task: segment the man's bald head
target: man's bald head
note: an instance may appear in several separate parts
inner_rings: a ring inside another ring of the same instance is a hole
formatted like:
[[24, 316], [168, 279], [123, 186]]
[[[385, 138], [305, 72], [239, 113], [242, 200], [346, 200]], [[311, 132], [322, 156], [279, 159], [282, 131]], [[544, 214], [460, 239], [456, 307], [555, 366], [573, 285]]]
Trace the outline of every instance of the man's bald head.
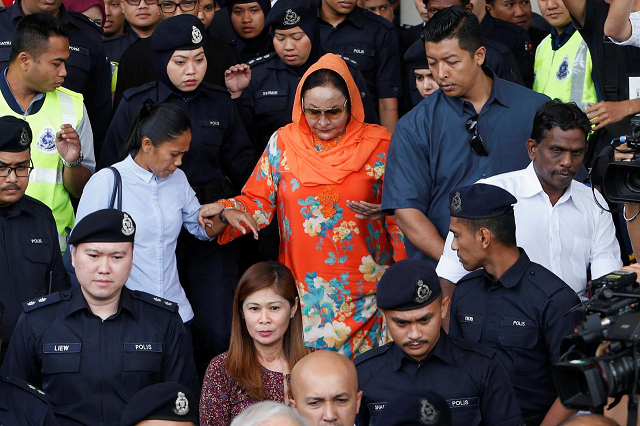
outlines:
[[352, 426], [360, 406], [361, 392], [358, 392], [358, 382], [356, 370], [354, 364], [346, 357], [337, 353], [329, 351], [317, 351], [306, 356], [296, 364], [291, 373], [291, 390], [293, 398], [291, 402], [292, 407], [308, 421], [310, 425], [315, 426], [329, 424], [339, 426]]

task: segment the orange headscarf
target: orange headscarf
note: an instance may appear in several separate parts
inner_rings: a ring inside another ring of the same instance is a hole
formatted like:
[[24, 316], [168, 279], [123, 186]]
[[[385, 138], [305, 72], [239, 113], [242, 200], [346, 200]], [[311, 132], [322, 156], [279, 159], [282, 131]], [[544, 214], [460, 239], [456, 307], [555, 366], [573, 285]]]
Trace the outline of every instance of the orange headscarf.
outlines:
[[[307, 70], [299, 83], [295, 96], [292, 117], [292, 123], [280, 129], [278, 137], [283, 143], [287, 153], [287, 159], [290, 170], [300, 183], [307, 186], [341, 184], [348, 175], [361, 169], [381, 140], [390, 140], [391, 135], [384, 127], [377, 125], [364, 123], [364, 109], [359, 89], [356, 85], [346, 64], [340, 57], [334, 54], [326, 54]], [[329, 69], [339, 74], [347, 84], [350, 98], [351, 110], [351, 116], [344, 135], [336, 147], [328, 151], [320, 152], [315, 149], [311, 130], [304, 117], [301, 104], [301, 91], [304, 83], [311, 73], [321, 69]]]

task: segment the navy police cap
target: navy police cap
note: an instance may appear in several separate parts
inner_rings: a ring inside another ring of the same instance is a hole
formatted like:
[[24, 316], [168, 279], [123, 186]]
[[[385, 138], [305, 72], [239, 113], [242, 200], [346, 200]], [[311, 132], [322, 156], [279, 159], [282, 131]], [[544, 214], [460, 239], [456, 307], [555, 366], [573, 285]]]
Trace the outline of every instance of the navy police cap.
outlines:
[[205, 36], [206, 31], [201, 21], [195, 16], [188, 14], [184, 14], [169, 18], [161, 22], [150, 37], [150, 41], [151, 49], [156, 52], [160, 52], [180, 50], [192, 50], [203, 46], [206, 40]]
[[417, 425], [438, 426], [450, 426], [452, 421], [450, 409], [444, 397], [435, 392], [423, 390], [409, 390], [401, 393], [394, 398], [387, 402], [384, 408], [377, 417], [376, 424], [381, 424], [387, 426], [413, 426]]
[[272, 29], [280, 29], [284, 30], [294, 28], [311, 19], [317, 16], [318, 5], [310, 0], [303, 1], [297, 0], [278, 0], [271, 10], [265, 22], [265, 27], [272, 27]]
[[449, 205], [450, 215], [454, 217], [470, 219], [483, 219], [495, 217], [504, 214], [513, 209], [513, 204], [517, 204], [517, 199], [510, 193], [502, 188], [490, 184], [476, 183], [477, 184], [457, 188], [450, 192], [449, 198], [450, 202]]
[[21, 119], [11, 116], [0, 117], [0, 151], [7, 152], [22, 152], [30, 148], [30, 146], [32, 139], [32, 132], [28, 123]]
[[406, 311], [418, 309], [428, 305], [435, 301], [441, 293], [439, 279], [434, 269], [427, 261], [418, 259], [406, 259], [392, 265], [384, 274], [379, 282], [377, 290], [377, 302], [379, 308], [398, 311]]
[[187, 387], [176, 382], [165, 382], [152, 385], [137, 392], [129, 401], [122, 414], [120, 422], [121, 426], [134, 426], [145, 420], [163, 420], [175, 422], [190, 422], [196, 424], [198, 423], [198, 401]]
[[69, 239], [68, 243], [74, 245], [79, 243], [92, 242], [134, 242], [136, 226], [134, 221], [127, 213], [114, 209], [103, 209], [89, 214], [77, 223], [74, 228]]

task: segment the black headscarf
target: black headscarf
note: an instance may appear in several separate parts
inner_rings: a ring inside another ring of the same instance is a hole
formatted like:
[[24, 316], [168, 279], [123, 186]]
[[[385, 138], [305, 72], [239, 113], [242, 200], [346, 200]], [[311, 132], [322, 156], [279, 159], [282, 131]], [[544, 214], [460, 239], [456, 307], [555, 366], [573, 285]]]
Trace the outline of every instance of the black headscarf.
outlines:
[[267, 17], [269, 16], [271, 8], [271, 4], [270, 0], [227, 0], [222, 4], [228, 9], [229, 19], [231, 19], [233, 6], [237, 4], [244, 4], [256, 2], [258, 3], [262, 10], [265, 18], [265, 25], [261, 34], [256, 37], [248, 39], [236, 32], [231, 22], [231, 27], [236, 34], [237, 51], [239, 52], [243, 51], [244, 47], [248, 48], [250, 51], [258, 53], [263, 52], [268, 52], [272, 50], [271, 45], [272, 41], [268, 32], [268, 27], [266, 24]]

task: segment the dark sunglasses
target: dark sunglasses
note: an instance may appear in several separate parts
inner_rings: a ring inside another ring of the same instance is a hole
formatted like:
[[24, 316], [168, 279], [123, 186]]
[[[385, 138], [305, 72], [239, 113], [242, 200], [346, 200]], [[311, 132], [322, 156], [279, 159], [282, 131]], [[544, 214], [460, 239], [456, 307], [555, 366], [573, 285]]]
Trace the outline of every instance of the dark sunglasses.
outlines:
[[466, 131], [473, 134], [473, 135], [469, 143], [471, 148], [477, 155], [484, 156], [488, 156], [488, 152], [486, 148], [485, 144], [482, 138], [478, 132], [478, 121], [479, 115], [475, 115], [467, 120], [466, 125]]
[[325, 118], [330, 120], [340, 118], [345, 112], [348, 100], [345, 100], [343, 107], [336, 107], [324, 109], [316, 108], [309, 108], [304, 106], [304, 99], [302, 99], [302, 110], [305, 115], [306, 116], [313, 119], [318, 119], [324, 114]]

